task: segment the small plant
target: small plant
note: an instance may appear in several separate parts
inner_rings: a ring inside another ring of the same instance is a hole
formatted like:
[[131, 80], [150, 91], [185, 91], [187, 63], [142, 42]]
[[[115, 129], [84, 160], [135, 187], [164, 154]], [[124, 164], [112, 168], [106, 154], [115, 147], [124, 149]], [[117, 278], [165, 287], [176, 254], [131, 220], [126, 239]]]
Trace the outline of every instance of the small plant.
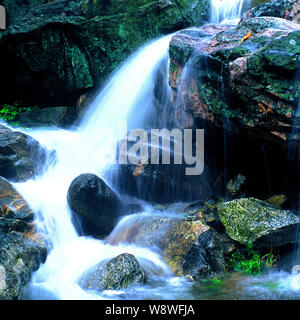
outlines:
[[0, 119], [5, 120], [3, 121], [9, 122], [13, 124], [18, 123], [14, 121], [17, 115], [21, 112], [26, 112], [31, 111], [35, 108], [25, 107], [20, 107], [18, 102], [13, 105], [4, 104], [1, 108], [0, 106]]
[[266, 266], [270, 268], [272, 268], [276, 266], [277, 264], [277, 259], [273, 252], [273, 248], [271, 246], [270, 252], [262, 257], [261, 259], [264, 261], [265, 261]]
[[276, 265], [277, 259], [273, 252], [273, 248], [271, 246], [270, 252], [261, 257], [260, 253], [256, 252], [254, 249], [253, 243], [249, 241], [246, 254], [241, 254], [243, 253], [237, 252], [233, 253], [230, 260], [233, 270], [237, 271], [241, 271], [247, 274], [253, 275], [257, 275], [261, 273], [264, 268], [272, 268]]

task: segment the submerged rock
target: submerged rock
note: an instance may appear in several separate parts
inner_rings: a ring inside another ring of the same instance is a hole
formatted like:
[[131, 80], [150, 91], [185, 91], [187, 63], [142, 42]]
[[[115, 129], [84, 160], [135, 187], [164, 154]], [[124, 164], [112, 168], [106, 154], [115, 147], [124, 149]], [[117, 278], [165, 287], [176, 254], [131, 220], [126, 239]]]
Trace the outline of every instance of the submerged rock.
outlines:
[[116, 228], [110, 236], [105, 240], [109, 243], [115, 245], [121, 242], [126, 242], [149, 248], [158, 252], [168, 264], [174, 273], [179, 276], [189, 275], [196, 279], [212, 277], [225, 271], [225, 265], [224, 254], [226, 254], [224, 247], [228, 241], [200, 220], [194, 221], [188, 221], [182, 218], [154, 217], [141, 217], [134, 220], [124, 230]]
[[82, 277], [80, 281], [81, 286], [86, 289], [101, 290], [114, 290], [118, 289], [127, 288], [132, 285], [141, 284], [145, 283], [147, 280], [147, 275], [137, 260], [132, 254], [124, 253], [114, 258], [106, 263], [101, 263], [95, 267], [91, 270], [87, 271]]
[[30, 279], [32, 272], [37, 270], [41, 263], [45, 261], [47, 253], [44, 239], [34, 230], [33, 221], [34, 216], [33, 212], [22, 197], [13, 187], [8, 181], [0, 176], [0, 300], [17, 299], [22, 299], [23, 291]]
[[246, 246], [250, 242], [254, 243], [256, 247], [264, 247], [268, 248], [271, 246], [277, 247], [296, 242], [296, 231], [300, 223], [300, 219], [292, 212], [278, 207], [263, 201], [253, 198], [242, 198], [223, 203], [218, 204], [217, 208], [220, 219], [226, 229], [227, 234], [234, 240]]
[[73, 180], [69, 188], [67, 197], [70, 208], [81, 218], [85, 233], [100, 236], [106, 235], [111, 232], [116, 223], [117, 218], [119, 214], [120, 202], [119, 198], [116, 195], [104, 181], [96, 175], [87, 173], [79, 176]]
[[25, 181], [42, 172], [47, 161], [49, 158], [55, 156], [53, 152], [48, 154], [47, 150], [39, 144], [39, 142], [27, 135], [20, 132], [14, 131], [0, 124], [0, 175], [13, 181]]

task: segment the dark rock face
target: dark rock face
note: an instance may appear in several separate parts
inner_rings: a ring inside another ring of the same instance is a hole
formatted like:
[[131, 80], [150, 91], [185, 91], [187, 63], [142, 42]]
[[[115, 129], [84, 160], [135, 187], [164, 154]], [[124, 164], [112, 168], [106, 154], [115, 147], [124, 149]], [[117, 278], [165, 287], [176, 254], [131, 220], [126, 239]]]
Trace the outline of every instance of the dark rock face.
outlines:
[[116, 223], [116, 220], [119, 214], [120, 202], [119, 198], [116, 195], [106, 184], [101, 178], [93, 174], [82, 174], [73, 180], [70, 186], [67, 197], [70, 208], [81, 218], [83, 224], [83, 228], [86, 233], [98, 236], [101, 235], [106, 235], [112, 230]]
[[31, 178], [40, 173], [41, 173], [47, 161], [48, 160], [54, 157], [54, 153], [49, 153], [34, 139], [22, 133], [14, 131], [0, 124], [0, 175], [13, 181], [24, 181]]
[[132, 224], [126, 228], [126, 232], [117, 229], [105, 240], [111, 244], [117, 244], [124, 241], [152, 249], [158, 251], [176, 275], [180, 276], [189, 275], [196, 279], [212, 277], [225, 271], [225, 260], [224, 255], [226, 254], [225, 243], [227, 243], [223, 237], [218, 234], [201, 220], [189, 221], [180, 218], [152, 217], [141, 217], [132, 222]]
[[53, 107], [51, 108], [46, 108], [38, 110], [27, 112], [23, 112], [18, 114], [16, 118], [20, 125], [28, 128], [35, 127], [52, 127], [50, 126], [59, 127], [65, 127], [73, 124], [76, 118], [77, 114], [74, 108], [62, 107]]
[[137, 260], [132, 254], [124, 253], [114, 258], [108, 262], [103, 264], [98, 265], [91, 270], [86, 272], [82, 277], [80, 281], [82, 287], [86, 289], [101, 290], [118, 289], [127, 288], [132, 285], [141, 284], [145, 283], [147, 280], [147, 275]]
[[41, 235], [37, 234], [33, 226], [33, 220], [34, 214], [22, 197], [16, 191], [8, 181], [0, 176], [0, 300], [21, 299], [24, 287], [28, 284], [32, 272], [37, 270], [41, 263], [45, 261], [47, 253], [45, 243]]
[[[149, 151], [144, 158], [140, 159], [138, 164], [127, 163], [118, 165], [118, 167], [113, 170], [112, 181], [113, 186], [122, 194], [127, 194], [146, 201], [164, 204], [179, 201], [186, 201], [199, 200], [200, 195], [204, 199], [211, 195], [211, 186], [214, 185], [218, 177], [219, 173], [216, 169], [213, 174], [206, 174], [210, 172], [210, 163], [206, 163], [201, 173], [194, 175], [190, 175], [188, 171], [192, 168], [203, 166], [206, 154], [202, 157], [202, 148], [195, 153], [195, 134], [193, 137], [193, 155], [196, 156], [193, 164], [187, 164], [186, 158], [183, 151], [185, 135], [184, 130], [176, 129], [181, 136], [176, 136], [176, 142], [173, 141], [174, 132], [170, 129], [154, 130], [145, 129], [148, 134], [148, 139], [143, 146]], [[168, 152], [165, 152], [162, 140], [170, 142], [170, 147]], [[131, 141], [127, 141], [127, 149], [130, 154], [133, 143]], [[152, 156], [159, 153], [159, 160], [155, 165]], [[155, 141], [155, 137], [159, 141], [159, 145], [152, 145], [150, 148], [150, 142]], [[162, 158], [169, 159], [169, 164], [163, 164]], [[179, 150], [174, 147], [175, 143], [182, 146]], [[202, 137], [196, 140], [199, 145], [202, 143]], [[175, 159], [180, 153], [180, 164]], [[165, 156], [169, 152], [169, 157]]]
[[[198, 197], [201, 190], [204, 192], [203, 186], [205, 186], [207, 182], [203, 176], [189, 176], [185, 175], [185, 169], [184, 165], [155, 165], [151, 164], [143, 165], [135, 165], [129, 164], [127, 165], [121, 165], [118, 170], [114, 180], [114, 186], [121, 192], [150, 202], [161, 203], [171, 203], [175, 201], [186, 200], [192, 200]], [[205, 180], [205, 184], [201, 183]]]
[[149, 40], [161, 35], [192, 25], [198, 25], [207, 19], [209, 12], [210, 0], [198, 0], [191, 2], [183, 0], [175, 1], [164, 0], [160, 1], [142, 0], [118, 1], [63, 0], [51, 1], [26, 1], [26, 3], [16, 0], [6, 0], [2, 2], [8, 11], [8, 29], [0, 35], [0, 55], [1, 61], [6, 61], [5, 66], [1, 73], [3, 81], [0, 86], [7, 89], [7, 99], [13, 94], [8, 88], [14, 88], [14, 100], [17, 91], [23, 92], [25, 100], [36, 104], [43, 103], [57, 105], [72, 105], [74, 93], [79, 95], [84, 91], [93, 87], [103, 80], [131, 53], [139, 46]]
[[244, 198], [222, 203], [217, 206], [221, 221], [225, 227], [228, 234], [232, 239], [246, 246], [250, 242], [254, 243], [256, 247], [263, 247], [268, 248], [272, 246], [277, 247], [292, 243], [296, 241], [296, 237], [297, 227], [299, 226], [300, 220], [293, 212], [283, 209], [263, 201], [253, 198]]

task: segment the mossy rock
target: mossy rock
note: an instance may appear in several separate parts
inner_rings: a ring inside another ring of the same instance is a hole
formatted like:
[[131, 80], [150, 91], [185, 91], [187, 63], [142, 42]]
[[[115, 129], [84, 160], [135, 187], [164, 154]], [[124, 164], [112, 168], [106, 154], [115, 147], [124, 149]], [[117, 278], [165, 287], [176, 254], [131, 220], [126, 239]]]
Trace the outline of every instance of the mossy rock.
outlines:
[[253, 198], [242, 198], [218, 204], [217, 208], [220, 219], [223, 225], [225, 226], [227, 234], [234, 240], [246, 246], [249, 242], [253, 242], [258, 247], [282, 246], [296, 241], [296, 234], [297, 226], [299, 226], [300, 220], [292, 211], [285, 210], [266, 202]]
[[132, 254], [124, 253], [114, 258], [106, 263], [101, 263], [95, 267], [85, 273], [82, 277], [80, 281], [82, 287], [86, 289], [100, 290], [114, 290], [118, 289], [127, 288], [132, 285], [142, 283], [146, 283], [147, 279], [147, 275], [137, 260]]

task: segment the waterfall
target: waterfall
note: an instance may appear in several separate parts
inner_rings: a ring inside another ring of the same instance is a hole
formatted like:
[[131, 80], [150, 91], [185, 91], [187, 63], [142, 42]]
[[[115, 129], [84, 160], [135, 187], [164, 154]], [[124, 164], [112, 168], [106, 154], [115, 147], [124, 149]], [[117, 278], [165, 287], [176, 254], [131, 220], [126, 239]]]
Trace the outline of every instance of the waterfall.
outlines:
[[211, 0], [211, 23], [217, 24], [220, 23], [225, 23], [235, 21], [240, 19], [243, 7], [247, 0]]
[[170, 275], [170, 270], [157, 254], [145, 248], [140, 248], [133, 245], [126, 245], [112, 246], [102, 241], [87, 237], [79, 237], [73, 225], [67, 202], [67, 191], [73, 179], [81, 173], [90, 172], [104, 177], [110, 159], [110, 155], [115, 150], [116, 144], [114, 133], [118, 131], [121, 122], [126, 121], [129, 129], [138, 125], [143, 126], [145, 117], [152, 107], [154, 86], [156, 73], [163, 62], [168, 63], [168, 52], [169, 44], [172, 34], [153, 41], [143, 47], [130, 57], [112, 76], [91, 105], [81, 124], [80, 129], [76, 131], [70, 131], [59, 129], [41, 129], [25, 131], [47, 147], [56, 150], [57, 158], [55, 165], [49, 165], [48, 171], [42, 176], [24, 183], [16, 183], [15, 187], [21, 193], [28, 203], [37, 214], [36, 223], [37, 229], [48, 236], [49, 254], [45, 263], [34, 275], [30, 285], [30, 298], [80, 299], [103, 298], [103, 296], [89, 293], [80, 288], [77, 282], [82, 273], [101, 261], [110, 259], [124, 252], [132, 253], [139, 260], [146, 271], [153, 272], [153, 267], [159, 274]]

